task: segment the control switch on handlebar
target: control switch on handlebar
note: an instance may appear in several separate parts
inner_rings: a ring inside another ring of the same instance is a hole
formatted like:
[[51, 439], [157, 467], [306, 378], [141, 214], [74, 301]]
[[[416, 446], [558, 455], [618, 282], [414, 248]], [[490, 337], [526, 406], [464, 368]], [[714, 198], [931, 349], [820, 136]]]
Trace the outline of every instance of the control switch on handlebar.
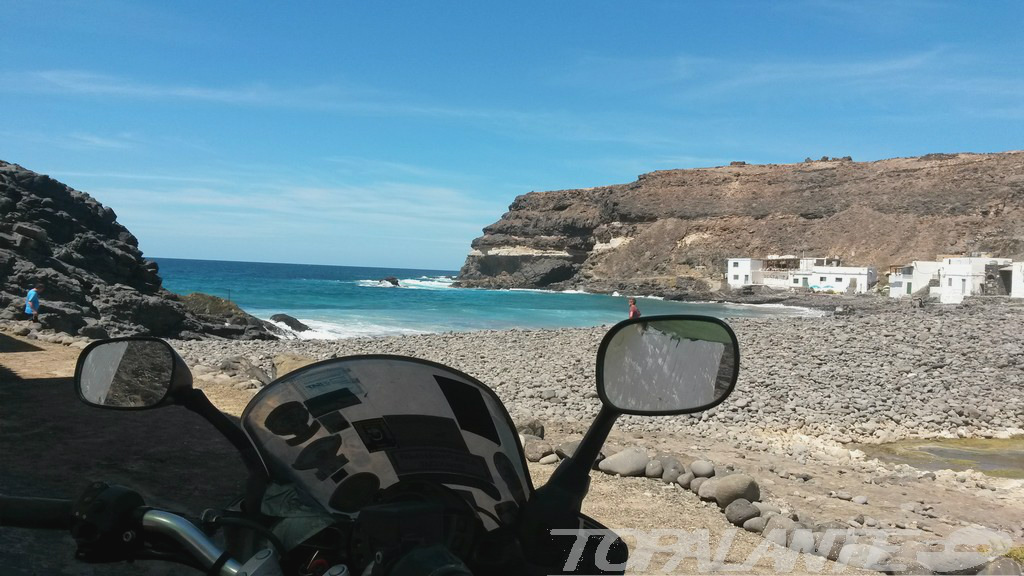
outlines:
[[145, 503], [139, 494], [127, 488], [96, 482], [89, 486], [74, 504], [72, 511], [73, 521], [72, 534], [77, 544], [76, 558], [91, 563], [115, 562], [134, 558], [143, 545], [140, 519], [145, 510]]

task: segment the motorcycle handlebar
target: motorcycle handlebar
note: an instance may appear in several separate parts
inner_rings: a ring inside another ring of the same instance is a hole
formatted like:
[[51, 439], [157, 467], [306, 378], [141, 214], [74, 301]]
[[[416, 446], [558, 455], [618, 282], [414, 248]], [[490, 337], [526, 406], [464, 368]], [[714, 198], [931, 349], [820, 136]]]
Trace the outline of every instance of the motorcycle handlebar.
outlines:
[[0, 495], [0, 526], [6, 526], [39, 529], [68, 530], [72, 525], [72, 500], [64, 499], [17, 497]]
[[225, 557], [225, 551], [220, 548], [193, 524], [181, 516], [162, 510], [150, 509], [143, 514], [142, 525], [146, 531], [162, 534], [173, 539], [183, 546], [207, 571], [220, 563], [219, 575], [224, 576], [234, 576], [238, 574], [242, 566], [238, 561]]
[[[226, 557], [226, 553], [191, 522], [180, 516], [163, 510], [149, 509], [142, 514], [142, 525], [145, 531], [166, 536], [177, 542], [206, 570], [219, 566], [219, 575], [224, 576], [236, 576], [243, 566], [234, 559]], [[66, 499], [0, 496], [0, 526], [4, 526], [37, 529], [70, 530], [73, 524], [73, 517], [72, 513], [74, 501]]]

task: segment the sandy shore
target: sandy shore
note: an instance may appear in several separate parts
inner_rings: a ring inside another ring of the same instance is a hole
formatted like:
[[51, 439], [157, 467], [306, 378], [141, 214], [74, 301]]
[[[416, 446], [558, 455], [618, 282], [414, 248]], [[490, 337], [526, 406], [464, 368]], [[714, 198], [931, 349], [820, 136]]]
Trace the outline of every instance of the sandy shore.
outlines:
[[[1005, 299], [992, 302], [918, 309], [889, 304], [847, 317], [731, 319], [741, 343], [741, 372], [736, 394], [716, 410], [697, 417], [621, 418], [606, 451], [635, 445], [651, 454], [672, 453], [685, 462], [701, 457], [756, 477], [765, 499], [800, 520], [852, 522], [866, 526], [909, 527], [942, 537], [970, 525], [1001, 531], [1024, 545], [1024, 481], [988, 477], [975, 471], [925, 473], [905, 465], [886, 465], [846, 445], [850, 442], [877, 443], [916, 437], [1004, 438], [1024, 433], [1024, 306]], [[589, 329], [479, 332], [329, 341], [176, 341], [172, 343], [191, 365], [197, 382], [223, 410], [238, 414], [263, 380], [298, 358], [317, 360], [353, 354], [382, 353], [410, 355], [444, 363], [477, 377], [495, 389], [517, 422], [538, 419], [545, 423], [547, 440], [553, 444], [580, 437], [600, 404], [594, 392], [596, 350], [606, 327]], [[709, 510], [690, 492], [658, 480], [612, 478], [598, 474], [594, 484], [613, 494], [622, 485], [622, 498], [588, 498], [588, 510], [614, 527], [692, 528], [695, 519], [724, 531], [730, 527], [716, 510]], [[535, 479], [546, 477], [551, 467], [531, 463]]]

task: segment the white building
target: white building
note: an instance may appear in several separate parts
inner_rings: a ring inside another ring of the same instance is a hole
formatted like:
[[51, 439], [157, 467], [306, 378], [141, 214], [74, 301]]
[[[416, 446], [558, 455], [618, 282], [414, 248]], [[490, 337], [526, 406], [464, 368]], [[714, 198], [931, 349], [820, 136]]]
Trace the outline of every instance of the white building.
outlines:
[[[977, 257], [950, 257], [937, 262], [915, 261], [895, 272], [890, 273], [890, 297], [895, 298], [905, 297], [930, 285], [929, 296], [936, 297], [943, 303], [956, 304], [962, 302], [965, 297], [984, 293], [986, 282], [990, 280], [997, 281], [1001, 274], [1000, 270], [1009, 265], [1013, 275], [1011, 259], [1004, 258]], [[1017, 287], [1016, 283], [1011, 280], [1011, 287]], [[995, 267], [994, 271], [988, 267]]]
[[877, 272], [873, 267], [816, 266], [806, 271], [801, 271], [794, 275], [791, 281], [792, 287], [801, 286], [814, 291], [844, 293], [866, 293], [870, 287], [877, 283]]
[[1024, 298], [1024, 262], [1016, 262], [1009, 265], [1011, 278], [1010, 295], [1013, 298]]
[[772, 255], [763, 259], [743, 258], [727, 259], [727, 282], [731, 288], [740, 288], [744, 286], [761, 285], [780, 290], [800, 288], [818, 291], [864, 293], [877, 282], [877, 271], [870, 267], [843, 267], [837, 258], [802, 258], [791, 255]]
[[889, 296], [897, 299], [910, 296], [915, 292], [928, 287], [932, 280], [939, 281], [938, 274], [943, 262], [931, 261], [913, 261], [910, 265], [901, 267], [890, 273], [889, 282]]
[[727, 260], [727, 283], [732, 288], [739, 288], [743, 286], [762, 283], [761, 270], [761, 261], [749, 258], [735, 258]]

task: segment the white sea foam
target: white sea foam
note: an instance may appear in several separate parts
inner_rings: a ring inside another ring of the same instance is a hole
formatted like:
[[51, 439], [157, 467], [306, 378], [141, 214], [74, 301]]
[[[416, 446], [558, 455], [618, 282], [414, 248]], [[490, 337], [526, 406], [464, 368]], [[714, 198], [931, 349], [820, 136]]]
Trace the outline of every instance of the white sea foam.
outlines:
[[354, 320], [346, 323], [299, 319], [311, 329], [304, 331], [296, 331], [279, 322], [266, 320], [286, 332], [286, 339], [317, 340], [332, 340], [365, 337], [375, 337], [422, 334], [430, 333], [430, 331], [371, 323], [364, 320]]
[[446, 276], [436, 277], [421, 276], [417, 278], [403, 279], [398, 279], [398, 285], [396, 286], [390, 282], [383, 280], [358, 280], [354, 283], [360, 287], [381, 288], [398, 288], [428, 290], [441, 290], [450, 289], [454, 279]]
[[382, 288], [396, 288], [399, 286], [396, 286], [390, 282], [382, 280], [356, 280], [355, 284], [361, 287]]
[[451, 277], [428, 277], [424, 276], [416, 279], [403, 279], [399, 281], [401, 287], [405, 288], [431, 290], [440, 290], [451, 289], [454, 281]]

